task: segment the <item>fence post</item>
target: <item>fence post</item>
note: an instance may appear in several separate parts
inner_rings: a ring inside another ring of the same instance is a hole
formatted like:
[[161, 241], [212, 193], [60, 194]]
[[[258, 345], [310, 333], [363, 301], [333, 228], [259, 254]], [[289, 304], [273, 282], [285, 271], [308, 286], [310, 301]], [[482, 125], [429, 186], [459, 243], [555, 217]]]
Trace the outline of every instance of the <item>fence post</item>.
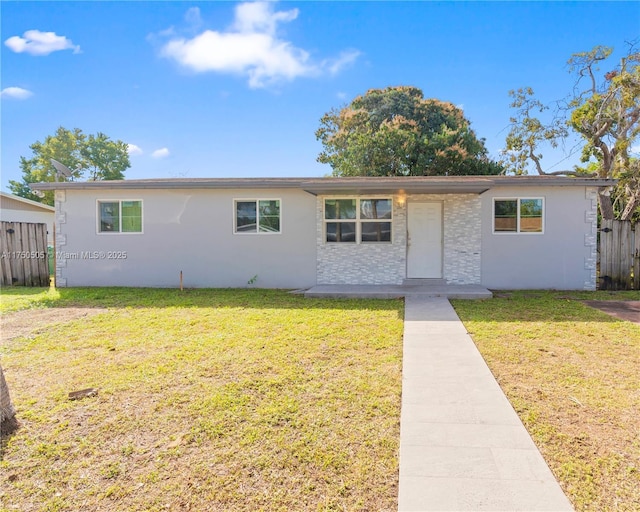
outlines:
[[599, 287], [599, 289], [606, 290], [611, 289], [612, 284], [611, 280], [612, 268], [612, 262], [613, 230], [612, 226], [614, 221], [602, 219], [601, 223], [601, 227], [599, 231], [600, 243], [599, 249], [600, 249]]
[[633, 236], [633, 245], [632, 243], [633, 251], [633, 289], [640, 290], [640, 232], [639, 223], [636, 223], [632, 232]]
[[633, 245], [632, 240], [633, 233], [631, 229], [631, 221], [620, 221], [620, 253], [619, 257], [621, 266], [619, 275], [620, 285], [620, 289], [626, 290], [631, 288], [631, 273], [633, 265], [632, 256], [633, 251], [632, 250]]
[[10, 260], [8, 256], [9, 246], [8, 235], [8, 222], [2, 222], [0, 225], [0, 249], [2, 252], [0, 260], [0, 266], [2, 273], [2, 286], [9, 286], [13, 284], [13, 275]]

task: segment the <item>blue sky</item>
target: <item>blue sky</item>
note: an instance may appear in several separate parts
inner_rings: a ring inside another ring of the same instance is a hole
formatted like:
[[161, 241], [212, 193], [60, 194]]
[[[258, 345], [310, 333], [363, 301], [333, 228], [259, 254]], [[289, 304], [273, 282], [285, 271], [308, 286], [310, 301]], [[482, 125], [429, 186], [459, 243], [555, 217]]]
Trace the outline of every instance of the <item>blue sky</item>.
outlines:
[[[558, 100], [570, 93], [574, 82], [565, 65], [570, 55], [600, 44], [615, 47], [613, 64], [625, 51], [625, 41], [637, 40], [640, 33], [640, 4], [636, 2], [285, 2], [256, 3], [210, 2], [2, 2], [1, 137], [2, 189], [7, 190], [8, 179], [20, 180], [19, 156], [31, 156], [29, 145], [54, 133], [58, 126], [81, 129], [88, 134], [101, 132], [130, 144], [132, 166], [126, 173], [126, 178], [292, 176], [321, 176], [331, 173], [331, 167], [315, 162], [321, 147], [313, 135], [323, 114], [372, 88], [410, 84], [421, 88], [425, 95], [458, 104], [494, 157], [504, 145], [510, 115], [508, 90], [530, 85], [543, 101]], [[550, 152], [542, 162], [555, 170], [569, 168], [575, 157], [558, 164], [563, 155]]]

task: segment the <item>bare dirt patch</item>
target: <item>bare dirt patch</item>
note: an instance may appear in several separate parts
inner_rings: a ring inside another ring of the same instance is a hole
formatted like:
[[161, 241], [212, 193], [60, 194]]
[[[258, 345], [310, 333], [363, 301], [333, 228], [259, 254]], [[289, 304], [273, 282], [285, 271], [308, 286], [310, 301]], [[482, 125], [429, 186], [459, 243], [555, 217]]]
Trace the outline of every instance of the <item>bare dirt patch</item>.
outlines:
[[591, 307], [598, 309], [610, 315], [620, 319], [629, 321], [640, 324], [640, 301], [590, 301], [588, 300], [583, 302]]
[[77, 319], [90, 317], [108, 311], [104, 308], [61, 308], [31, 309], [18, 311], [2, 315], [0, 331], [0, 338], [3, 342], [16, 338], [39, 333], [52, 324], [57, 324], [66, 323]]

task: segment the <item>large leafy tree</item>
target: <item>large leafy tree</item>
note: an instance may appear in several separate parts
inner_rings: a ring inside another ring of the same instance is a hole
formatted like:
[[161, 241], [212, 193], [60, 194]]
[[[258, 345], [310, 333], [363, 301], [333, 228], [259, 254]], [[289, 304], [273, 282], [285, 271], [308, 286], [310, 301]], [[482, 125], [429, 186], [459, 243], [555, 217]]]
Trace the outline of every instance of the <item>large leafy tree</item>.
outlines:
[[324, 148], [318, 157], [318, 162], [331, 164], [334, 176], [402, 176], [500, 174], [503, 166], [489, 160], [483, 139], [478, 139], [461, 110], [452, 104], [435, 99], [425, 99], [421, 90], [415, 87], [400, 86], [381, 89], [371, 89], [366, 94], [357, 97], [348, 105], [340, 109], [333, 109], [321, 118], [320, 126], [315, 135]]
[[[28, 185], [32, 183], [74, 180], [117, 180], [124, 179], [124, 173], [130, 166], [127, 144], [119, 140], [111, 140], [106, 134], [86, 135], [78, 128], [71, 130], [59, 126], [54, 135], [47, 136], [43, 142], [38, 141], [31, 145], [32, 154], [31, 158], [20, 157], [20, 166], [22, 173], [22, 181], [9, 180], [9, 188], [16, 195], [51, 205], [55, 204], [52, 191], [45, 192], [43, 198], [35, 194]], [[51, 159], [55, 159], [69, 168], [73, 174], [69, 177], [62, 176], [51, 163]]]
[[[505, 162], [510, 170], [517, 174], [527, 173], [532, 166], [539, 174], [584, 175], [590, 174], [603, 178], [614, 178], [619, 180], [615, 191], [601, 190], [599, 196], [600, 211], [603, 218], [612, 219], [616, 217], [625, 220], [637, 215], [640, 207], [640, 163], [629, 154], [640, 134], [640, 53], [632, 46], [615, 68], [605, 72], [600, 72], [600, 65], [612, 55], [612, 48], [596, 46], [592, 50], [575, 54], [568, 60], [569, 70], [577, 76], [574, 91], [566, 102], [561, 102], [559, 107], [552, 109], [535, 98], [533, 91], [529, 87], [509, 92], [513, 99], [512, 107], [516, 109], [516, 115], [511, 119], [512, 125], [506, 141]], [[564, 142], [571, 133], [578, 135], [581, 141], [583, 167], [551, 172], [545, 171], [542, 161], [544, 149], [549, 146], [556, 147]], [[544, 121], [540, 118], [547, 109], [554, 114], [550, 121]]]

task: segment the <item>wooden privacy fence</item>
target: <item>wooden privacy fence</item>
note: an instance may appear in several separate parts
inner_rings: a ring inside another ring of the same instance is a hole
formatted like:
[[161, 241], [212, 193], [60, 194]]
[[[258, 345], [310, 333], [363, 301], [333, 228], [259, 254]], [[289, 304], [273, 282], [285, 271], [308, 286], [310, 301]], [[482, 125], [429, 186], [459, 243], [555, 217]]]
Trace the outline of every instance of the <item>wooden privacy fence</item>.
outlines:
[[599, 288], [605, 290], [640, 290], [640, 229], [636, 223], [635, 227], [630, 221], [608, 220], [602, 220], [600, 231], [600, 261]]
[[47, 226], [43, 223], [11, 222], [1, 221], [0, 226], [0, 267], [2, 275], [1, 286], [17, 285], [22, 286], [49, 286], [49, 276], [47, 238]]

